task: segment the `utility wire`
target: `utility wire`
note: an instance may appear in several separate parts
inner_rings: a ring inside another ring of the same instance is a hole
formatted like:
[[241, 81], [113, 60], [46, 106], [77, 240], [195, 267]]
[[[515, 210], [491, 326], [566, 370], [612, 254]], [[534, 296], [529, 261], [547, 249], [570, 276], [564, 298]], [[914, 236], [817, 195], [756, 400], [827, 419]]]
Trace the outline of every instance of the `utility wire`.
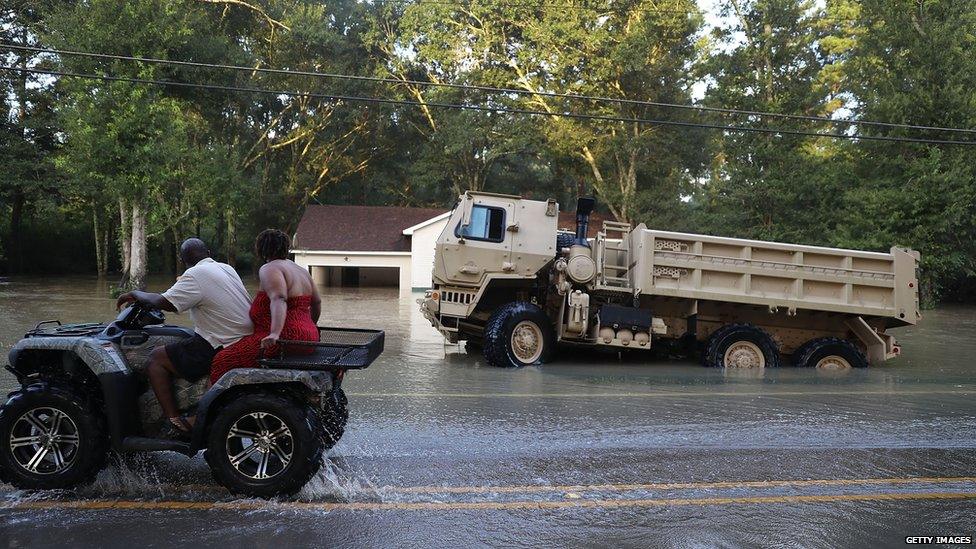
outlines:
[[267, 94], [279, 96], [326, 99], [340, 101], [425, 107], [486, 112], [519, 114], [562, 118], [674, 126], [691, 128], [714, 129], [733, 132], [744, 132], [857, 140], [948, 145], [976, 145], [976, 141], [940, 140], [891, 136], [879, 136], [831, 133], [821, 133], [798, 130], [733, 126], [682, 121], [632, 118], [604, 115], [554, 112], [526, 109], [430, 102], [425, 103], [387, 98], [331, 94], [312, 92], [300, 92], [208, 84], [101, 75], [0, 65], [0, 70], [6, 70], [63, 77], [72, 77], [108, 81], [187, 88]]
[[852, 119], [837, 119], [822, 117], [692, 105], [566, 93], [535, 91], [477, 85], [447, 83], [378, 77], [245, 66], [152, 58], [27, 46], [0, 42], [0, 48], [51, 54], [137, 62], [198, 68], [229, 70], [245, 72], [372, 82], [413, 85], [506, 94], [512, 94], [609, 103], [679, 109], [737, 115], [808, 121], [839, 125], [855, 125], [930, 131], [976, 133], [976, 129], [931, 126]]

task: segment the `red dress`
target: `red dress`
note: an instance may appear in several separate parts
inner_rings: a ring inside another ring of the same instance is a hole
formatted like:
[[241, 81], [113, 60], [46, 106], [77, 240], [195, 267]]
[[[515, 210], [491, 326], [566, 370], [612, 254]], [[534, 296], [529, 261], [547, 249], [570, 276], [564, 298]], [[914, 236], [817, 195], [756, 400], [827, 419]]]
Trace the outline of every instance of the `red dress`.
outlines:
[[[226, 372], [235, 368], [257, 368], [260, 354], [260, 341], [270, 333], [271, 319], [270, 300], [264, 291], [259, 291], [255, 297], [249, 311], [249, 315], [254, 327], [254, 332], [218, 352], [213, 359], [210, 374], [210, 380], [213, 384]], [[319, 341], [319, 334], [316, 324], [311, 320], [310, 308], [312, 295], [301, 295], [287, 299], [287, 311], [284, 325], [280, 335], [280, 340], [309, 341]], [[278, 352], [277, 346], [265, 352], [271, 354]]]

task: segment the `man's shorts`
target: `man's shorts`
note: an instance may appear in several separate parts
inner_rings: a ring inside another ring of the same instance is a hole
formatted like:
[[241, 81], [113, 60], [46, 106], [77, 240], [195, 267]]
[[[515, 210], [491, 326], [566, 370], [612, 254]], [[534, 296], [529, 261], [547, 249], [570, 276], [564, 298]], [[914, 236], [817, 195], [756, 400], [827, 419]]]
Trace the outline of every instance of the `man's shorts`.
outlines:
[[203, 338], [197, 334], [190, 338], [186, 338], [178, 342], [166, 345], [165, 350], [171, 362], [181, 378], [194, 382], [208, 375], [210, 371], [212, 360], [217, 351]]

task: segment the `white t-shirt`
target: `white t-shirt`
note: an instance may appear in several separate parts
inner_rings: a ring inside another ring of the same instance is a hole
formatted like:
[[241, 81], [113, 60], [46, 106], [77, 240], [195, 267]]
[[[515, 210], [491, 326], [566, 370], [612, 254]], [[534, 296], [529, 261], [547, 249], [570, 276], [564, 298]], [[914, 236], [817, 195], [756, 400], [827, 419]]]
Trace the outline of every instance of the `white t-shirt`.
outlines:
[[179, 276], [176, 283], [162, 295], [181, 313], [188, 310], [195, 327], [195, 331], [215, 348], [228, 346], [253, 332], [253, 325], [249, 317], [250, 297], [239, 275], [231, 266], [217, 262], [210, 258], [205, 258]]

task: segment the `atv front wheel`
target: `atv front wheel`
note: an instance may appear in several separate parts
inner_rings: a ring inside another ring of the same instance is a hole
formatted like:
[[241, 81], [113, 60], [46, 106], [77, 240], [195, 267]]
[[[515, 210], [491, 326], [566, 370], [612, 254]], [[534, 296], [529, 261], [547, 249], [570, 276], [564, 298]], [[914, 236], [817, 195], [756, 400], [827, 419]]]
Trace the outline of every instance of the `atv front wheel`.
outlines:
[[91, 407], [86, 399], [69, 390], [42, 384], [34, 384], [13, 393], [0, 410], [0, 479], [22, 489], [66, 489], [91, 482], [104, 465], [109, 444], [102, 415]]
[[233, 493], [254, 497], [268, 497], [293, 494], [302, 488], [320, 468], [323, 450], [322, 429], [316, 412], [295, 400], [276, 394], [259, 393], [242, 395], [220, 410], [211, 427], [205, 456], [215, 480]]

